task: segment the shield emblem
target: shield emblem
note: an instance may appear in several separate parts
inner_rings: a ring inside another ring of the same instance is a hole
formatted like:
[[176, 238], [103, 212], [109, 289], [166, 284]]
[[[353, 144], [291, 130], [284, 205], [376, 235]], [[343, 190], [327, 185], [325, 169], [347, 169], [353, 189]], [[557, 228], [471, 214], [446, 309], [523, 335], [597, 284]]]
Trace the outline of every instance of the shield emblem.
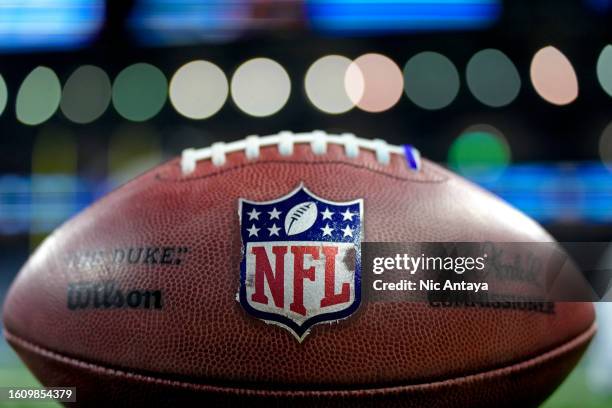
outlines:
[[360, 245], [362, 237], [363, 209], [363, 199], [346, 202], [335, 202], [318, 197], [301, 185], [293, 191], [275, 200], [264, 202], [257, 202], [239, 199], [239, 213], [242, 244], [242, 256], [238, 299], [245, 310], [254, 317], [287, 329], [301, 342], [314, 325], [326, 322], [334, 322], [348, 317], [358, 309], [361, 298], [361, 278]]

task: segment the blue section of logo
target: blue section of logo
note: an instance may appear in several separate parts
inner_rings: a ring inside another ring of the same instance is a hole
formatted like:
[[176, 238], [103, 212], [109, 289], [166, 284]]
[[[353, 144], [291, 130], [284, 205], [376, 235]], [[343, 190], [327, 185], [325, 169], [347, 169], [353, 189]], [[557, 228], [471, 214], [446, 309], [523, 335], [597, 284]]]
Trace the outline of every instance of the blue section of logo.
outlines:
[[[265, 202], [252, 202], [241, 198], [239, 208], [243, 256], [241, 266], [239, 301], [246, 311], [255, 317], [265, 321], [277, 323], [294, 332], [298, 339], [303, 339], [311, 327], [318, 323], [343, 319], [355, 312], [359, 306], [361, 298], [361, 252], [363, 203], [361, 199], [348, 202], [333, 202], [316, 196], [301, 185], [297, 189], [287, 195], [276, 200]], [[253, 308], [247, 298], [246, 248], [249, 243], [261, 243], [272, 244], [276, 242], [285, 243], [298, 242], [354, 244], [355, 264], [354, 283], [354, 298], [351, 304], [339, 311], [317, 314], [300, 323], [281, 313], [267, 312]]]
[[[308, 193], [304, 188], [300, 188], [294, 195], [287, 198], [283, 201], [267, 204], [254, 203], [243, 201], [241, 212], [241, 233], [243, 242], [301, 241], [330, 242], [361, 242], [361, 214], [359, 202], [348, 204], [323, 202]], [[287, 235], [284, 222], [287, 213], [296, 206], [304, 202], [309, 203], [315, 203], [317, 214], [315, 222], [310, 228], [303, 232], [293, 235]]]

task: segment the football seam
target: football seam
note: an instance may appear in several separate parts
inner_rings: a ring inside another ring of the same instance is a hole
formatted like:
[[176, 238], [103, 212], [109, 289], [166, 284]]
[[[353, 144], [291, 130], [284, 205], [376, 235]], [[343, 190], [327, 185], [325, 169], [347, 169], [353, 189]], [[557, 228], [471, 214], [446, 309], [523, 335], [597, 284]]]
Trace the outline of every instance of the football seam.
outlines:
[[96, 373], [162, 385], [219, 393], [270, 397], [277, 396], [296, 396], [349, 396], [357, 394], [378, 394], [418, 391], [426, 389], [460, 385], [461, 383], [492, 379], [537, 366], [553, 360], [589, 342], [597, 330], [597, 326], [594, 321], [587, 329], [569, 340], [537, 356], [501, 367], [461, 376], [430, 382], [390, 386], [337, 389], [301, 389], [297, 390], [275, 389], [223, 386], [175, 380], [153, 376], [149, 374], [141, 374], [137, 372], [113, 368], [67, 356], [45, 348], [22, 338], [12, 333], [4, 326], [4, 335], [6, 339], [16, 343], [33, 353], [41, 355], [58, 362], [78, 367]]
[[[422, 180], [414, 178], [399, 176], [387, 173], [387, 172], [370, 167], [353, 163], [341, 161], [322, 161], [318, 162], [306, 161], [263, 160], [259, 160], [256, 162], [248, 163], [244, 163], [227, 168], [221, 169], [217, 171], [197, 176], [190, 176], [177, 178], [173, 177], [164, 177], [159, 171], [156, 175], [157, 180], [163, 182], [188, 182], [222, 175], [229, 172], [241, 170], [248, 167], [264, 164], [306, 165], [310, 166], [329, 165], [341, 165], [368, 171], [375, 174], [385, 176], [400, 181], [407, 181], [425, 184], [438, 184], [446, 182], [449, 178], [432, 168], [429, 169], [430, 172], [435, 173], [436, 179], [430, 180]], [[423, 169], [427, 166], [424, 161]]]

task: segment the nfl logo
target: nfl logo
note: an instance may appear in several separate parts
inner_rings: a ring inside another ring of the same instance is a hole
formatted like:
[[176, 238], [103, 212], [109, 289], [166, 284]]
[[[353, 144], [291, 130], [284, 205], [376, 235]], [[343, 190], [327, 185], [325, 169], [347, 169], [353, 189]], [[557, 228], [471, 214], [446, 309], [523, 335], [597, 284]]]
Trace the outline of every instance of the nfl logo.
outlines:
[[315, 196], [301, 184], [297, 189], [278, 199], [266, 202], [255, 202], [240, 198], [239, 205], [243, 257], [241, 262], [240, 285], [238, 299], [245, 310], [257, 318], [287, 329], [301, 342], [315, 324], [336, 321], [350, 316], [359, 307], [361, 295], [361, 280], [360, 247], [363, 217], [363, 199], [346, 202], [334, 202]]

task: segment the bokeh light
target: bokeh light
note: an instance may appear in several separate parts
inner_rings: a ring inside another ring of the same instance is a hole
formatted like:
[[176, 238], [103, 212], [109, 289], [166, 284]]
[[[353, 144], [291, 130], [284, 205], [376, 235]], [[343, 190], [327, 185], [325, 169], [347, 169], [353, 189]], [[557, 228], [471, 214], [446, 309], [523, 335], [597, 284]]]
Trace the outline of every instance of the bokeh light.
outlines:
[[602, 51], [598, 59], [597, 66], [597, 76], [600, 84], [604, 90], [608, 95], [612, 96], [612, 45], [606, 45]]
[[484, 124], [478, 124], [469, 127], [463, 131], [460, 135], [453, 143], [449, 151], [448, 161], [451, 167], [463, 174], [471, 176], [483, 173], [489, 174], [493, 176], [496, 174], [495, 169], [499, 172], [507, 167], [510, 162], [511, 152], [506, 139], [502, 133], [496, 128], [492, 126]]
[[565, 105], [574, 101], [578, 95], [578, 83], [575, 71], [571, 63], [564, 54], [560, 52], [556, 47], [548, 46], [539, 50], [534, 56], [531, 63], [530, 74], [532, 83], [536, 91], [543, 99], [552, 104], [559, 105]]
[[441, 54], [434, 52], [426, 51], [413, 56], [406, 64], [404, 69], [405, 87], [405, 93], [410, 100], [417, 105], [425, 109], [434, 110], [443, 108], [449, 105], [455, 98], [459, 92], [460, 82], [459, 74], [455, 66], [448, 58]]
[[[184, 45], [192, 44], [199, 45], [204, 42], [225, 43], [236, 38], [254, 25], [258, 28], [274, 26], [285, 18], [284, 9], [275, 12], [264, 6], [264, 10], [259, 11], [253, 10], [257, 6], [250, 0], [135, 0], [132, 6], [128, 27], [134, 37], [140, 44], [157, 46]], [[275, 10], [274, 2], [269, 5]]]
[[16, 103], [16, 111], [17, 119], [23, 123], [29, 125], [37, 125], [44, 122], [52, 116], [56, 111], [59, 105], [61, 97], [61, 85], [57, 76], [54, 71], [47, 67], [39, 66], [27, 75], [20, 87], [17, 94]]
[[263, 117], [271, 115], [279, 111], [286, 103], [289, 97], [291, 90], [291, 82], [289, 76], [284, 68], [280, 64], [273, 60], [266, 58], [256, 58], [247, 61], [238, 67], [231, 80], [231, 93], [233, 101], [241, 110], [250, 115], [258, 117]]
[[476, 99], [486, 105], [493, 107], [501, 107], [509, 104], [516, 98], [520, 90], [521, 84], [520, 76], [515, 66], [509, 58], [502, 52], [496, 49], [486, 49], [478, 52], [471, 58], [467, 65], [466, 72], [466, 78], [468, 87]]
[[599, 143], [599, 150], [600, 156], [602, 161], [606, 167], [612, 171], [612, 121], [606, 127], [602, 133]]
[[155, 66], [145, 63], [137, 63], [127, 67], [119, 73], [114, 82], [112, 90], [112, 99], [114, 107], [120, 115], [129, 120], [136, 121], [144, 121], [149, 119], [156, 115], [163, 107], [166, 100], [168, 87], [166, 78], [162, 72]]
[[599, 13], [604, 14], [609, 13], [612, 9], [612, 1], [610, 0], [585, 0], [585, 3], [595, 11]]
[[210, 117], [220, 110], [227, 100], [229, 89], [228, 81], [223, 71], [216, 65], [207, 61], [199, 60], [189, 62], [178, 69], [170, 81], [169, 95], [171, 103], [177, 111], [184, 116], [191, 119], [204, 119]]
[[109, 78], [105, 71], [96, 66], [90, 65], [85, 65], [78, 68], [73, 72], [64, 85], [60, 107], [64, 115], [73, 122], [82, 124], [89, 123], [100, 117], [106, 110], [110, 102], [111, 96], [111, 83]]
[[78, 148], [75, 135], [68, 128], [46, 125], [41, 127], [39, 132], [33, 142], [31, 159], [32, 185], [31, 218], [29, 231], [30, 244], [31, 248], [37, 246], [43, 239], [48, 232], [63, 222], [68, 215], [76, 213], [79, 209], [77, 197], [77, 183], [75, 175], [78, 168]]
[[423, 32], [472, 30], [489, 28], [498, 20], [502, 12], [503, 1], [499, 0], [389, 0], [385, 1], [377, 0], [310, 0], [301, 2], [308, 19], [309, 24], [315, 31], [334, 36], [340, 35], [359, 38], [364, 38], [367, 34], [371, 37], [383, 34], [390, 34]]
[[304, 84], [306, 93], [311, 103], [321, 111], [332, 114], [338, 114], [346, 112], [353, 108], [355, 104], [349, 97], [345, 85], [345, 80], [347, 75], [347, 71], [351, 63], [351, 59], [338, 55], [329, 55], [321, 58], [314, 62], [307, 71]]
[[363, 73], [361, 69], [358, 65], [351, 62], [348, 67], [343, 82], [345, 91], [352, 105], [355, 106], [362, 98], [364, 94], [365, 90], [365, 79]]
[[8, 98], [8, 93], [7, 89], [6, 84], [1, 74], [0, 75], [0, 115], [2, 114], [6, 106]]
[[162, 158], [161, 142], [159, 134], [155, 128], [146, 124], [123, 123], [111, 136], [108, 147], [108, 177], [111, 184], [115, 186], [122, 184], [130, 180], [148, 170], [161, 162]]
[[403, 79], [401, 71], [395, 62], [386, 56], [372, 53], [373, 54], [365, 54], [359, 57], [350, 64], [345, 77], [345, 88], [350, 100], [359, 108], [368, 112], [381, 112], [389, 109], [395, 105], [399, 100], [401, 96], [403, 87]]
[[32, 175], [50, 174], [72, 175], [77, 172], [77, 164], [78, 150], [75, 135], [67, 128], [50, 125], [46, 125], [41, 128], [34, 141], [32, 150], [31, 165]]
[[104, 25], [105, 17], [105, 0], [29, 0], [25, 1], [5, 0], [0, 2], [0, 50], [15, 52], [48, 50], [63, 50], [81, 48], [93, 42]]

